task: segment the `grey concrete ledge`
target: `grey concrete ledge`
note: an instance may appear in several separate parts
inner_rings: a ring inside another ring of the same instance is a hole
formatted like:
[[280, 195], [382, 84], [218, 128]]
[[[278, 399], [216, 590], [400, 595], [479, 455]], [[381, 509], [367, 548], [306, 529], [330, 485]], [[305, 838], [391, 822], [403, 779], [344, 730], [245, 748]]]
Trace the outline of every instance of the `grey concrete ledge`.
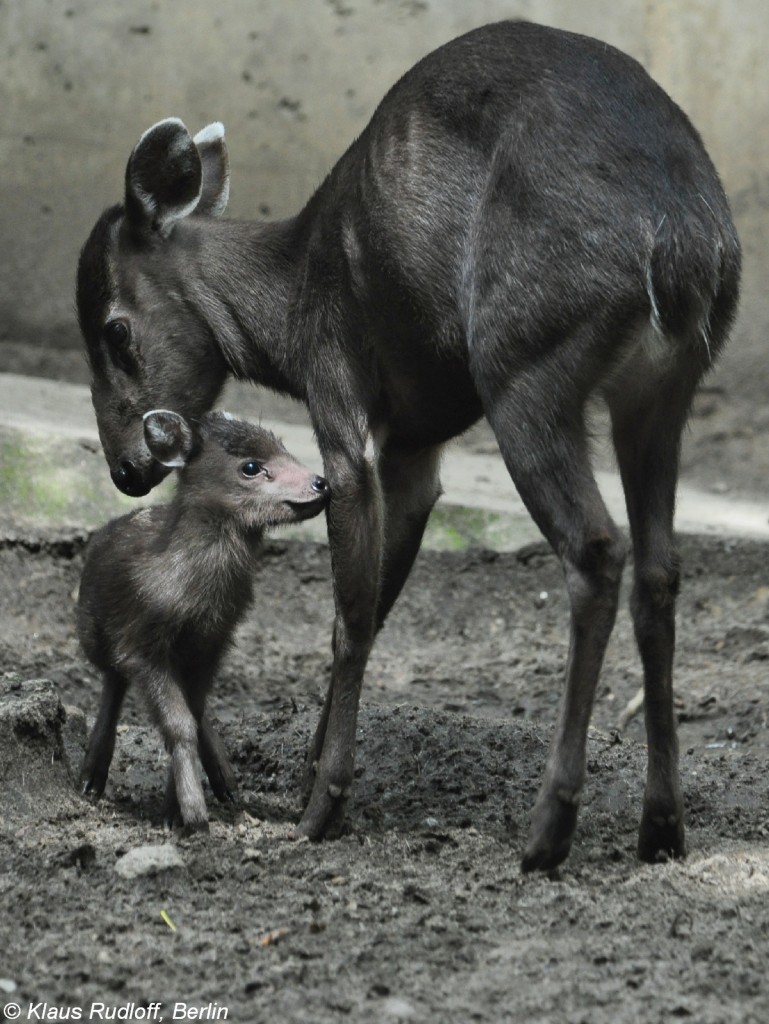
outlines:
[[[87, 387], [10, 374], [0, 374], [0, 527], [92, 529], [116, 515], [136, 507], [136, 502], [119, 495], [110, 481], [100, 449], [89, 393]], [[442, 467], [444, 493], [430, 521], [425, 541], [428, 547], [451, 550], [481, 545], [498, 550], [514, 550], [541, 537], [514, 489], [500, 456], [469, 451], [459, 442], [447, 446]], [[679, 488], [676, 528], [681, 532], [769, 538], [769, 505], [708, 493], [683, 481]], [[295, 405], [289, 412], [292, 422], [265, 418], [265, 424], [282, 437], [288, 449], [309, 466], [321, 469], [320, 456], [311, 430]], [[261, 417], [254, 390], [242, 385], [230, 386], [222, 403], [232, 412], [255, 420]], [[598, 472], [599, 487], [613, 516], [623, 525], [626, 521], [623, 493], [617, 474]], [[280, 536], [325, 541], [325, 522], [322, 518], [280, 531]], [[169, 479], [142, 502], [167, 500], [173, 483]]]

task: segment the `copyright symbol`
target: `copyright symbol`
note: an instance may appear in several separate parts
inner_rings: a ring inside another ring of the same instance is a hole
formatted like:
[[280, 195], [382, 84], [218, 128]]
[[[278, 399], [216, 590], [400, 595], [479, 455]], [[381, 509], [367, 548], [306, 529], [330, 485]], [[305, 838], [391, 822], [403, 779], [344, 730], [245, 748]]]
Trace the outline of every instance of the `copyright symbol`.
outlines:
[[18, 1003], [9, 1002], [4, 1006], [4, 1015], [6, 1020], [15, 1020], [20, 1017], [21, 1009]]

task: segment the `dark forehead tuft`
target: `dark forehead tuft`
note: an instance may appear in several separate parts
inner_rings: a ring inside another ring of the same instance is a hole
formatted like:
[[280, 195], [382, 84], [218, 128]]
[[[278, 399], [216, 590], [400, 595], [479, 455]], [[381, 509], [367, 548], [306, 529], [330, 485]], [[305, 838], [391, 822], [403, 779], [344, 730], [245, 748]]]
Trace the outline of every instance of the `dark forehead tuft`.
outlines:
[[285, 453], [284, 447], [277, 437], [269, 430], [242, 420], [234, 419], [216, 410], [201, 417], [199, 427], [204, 440], [212, 440], [230, 455], [246, 458], [264, 459]]
[[114, 246], [117, 225], [123, 217], [124, 211], [123, 206], [117, 205], [106, 210], [97, 221], [81, 251], [77, 271], [76, 298], [78, 315], [81, 330], [88, 341], [101, 329], [107, 308], [114, 297], [115, 283], [110, 265], [110, 253]]

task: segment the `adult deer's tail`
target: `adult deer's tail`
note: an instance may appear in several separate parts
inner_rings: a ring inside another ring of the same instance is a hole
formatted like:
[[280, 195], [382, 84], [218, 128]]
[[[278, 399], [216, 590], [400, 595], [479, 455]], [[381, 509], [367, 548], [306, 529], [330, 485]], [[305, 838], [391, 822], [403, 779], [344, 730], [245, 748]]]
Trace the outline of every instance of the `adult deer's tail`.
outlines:
[[655, 232], [646, 285], [651, 307], [652, 324], [658, 332], [667, 336], [692, 339], [695, 344], [702, 345], [705, 362], [709, 365], [715, 360], [727, 336], [737, 309], [741, 266], [741, 249], [728, 210], [715, 212], [704, 197], [698, 196], [695, 201], [701, 205], [700, 216], [693, 216], [691, 210], [663, 214]]

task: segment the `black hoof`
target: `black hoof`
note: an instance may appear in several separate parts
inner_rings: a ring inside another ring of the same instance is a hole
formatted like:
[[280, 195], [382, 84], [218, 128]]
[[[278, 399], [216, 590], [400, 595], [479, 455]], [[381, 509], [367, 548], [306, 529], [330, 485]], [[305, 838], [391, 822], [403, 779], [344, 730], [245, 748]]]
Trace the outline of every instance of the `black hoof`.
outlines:
[[578, 817], [578, 803], [558, 800], [549, 805], [550, 809], [548, 813], [541, 812], [535, 807], [531, 833], [521, 863], [522, 872], [528, 873], [536, 870], [548, 872], [553, 870], [566, 860], [570, 851]]
[[685, 834], [682, 817], [674, 812], [667, 816], [661, 815], [644, 814], [639, 831], [638, 856], [641, 861], [648, 863], [658, 863], [673, 859], [681, 859], [686, 857]]

